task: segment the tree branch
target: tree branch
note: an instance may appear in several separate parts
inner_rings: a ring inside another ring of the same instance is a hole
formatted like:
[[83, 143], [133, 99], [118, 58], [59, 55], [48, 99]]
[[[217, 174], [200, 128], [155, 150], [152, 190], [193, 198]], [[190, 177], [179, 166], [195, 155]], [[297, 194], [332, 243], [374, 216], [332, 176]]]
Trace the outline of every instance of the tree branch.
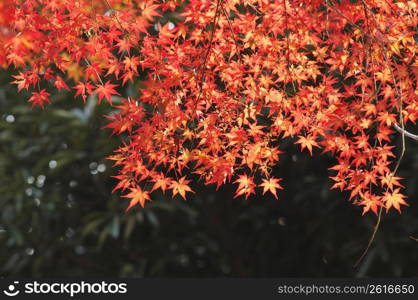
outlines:
[[409, 132], [404, 129], [401, 128], [397, 123], [393, 123], [394, 128], [400, 133], [405, 135], [405, 136], [418, 141], [418, 135], [413, 134]]
[[357, 267], [366, 255], [368, 252], [372, 244], [375, 239], [378, 229], [379, 229], [382, 216], [382, 209], [383, 211], [382, 205], [379, 209], [379, 211], [377, 221], [374, 227], [373, 232], [366, 248], [360, 257], [353, 266], [355, 268]]

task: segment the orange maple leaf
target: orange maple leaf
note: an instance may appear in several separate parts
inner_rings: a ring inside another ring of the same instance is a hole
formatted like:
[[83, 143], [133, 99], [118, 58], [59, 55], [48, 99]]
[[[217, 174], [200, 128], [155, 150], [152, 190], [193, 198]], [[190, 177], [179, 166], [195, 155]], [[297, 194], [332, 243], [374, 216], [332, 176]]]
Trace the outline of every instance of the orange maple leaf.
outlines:
[[188, 186], [188, 184], [190, 181], [191, 180], [186, 180], [186, 177], [185, 176], [176, 181], [173, 180], [170, 185], [170, 189], [174, 190], [173, 191], [173, 197], [174, 199], [175, 195], [180, 194], [182, 198], [186, 200], [186, 192], [190, 192], [194, 193], [192, 189]]
[[395, 176], [394, 177], [392, 173], [387, 173], [383, 176], [381, 176], [381, 182], [382, 186], [386, 186], [391, 190], [393, 190], [393, 186], [398, 186], [403, 187], [403, 185], [398, 181], [403, 178]]
[[312, 147], [314, 146], [319, 147], [319, 146], [315, 140], [314, 136], [312, 135], [308, 135], [307, 137], [301, 136], [300, 135], [298, 141], [296, 141], [296, 143], [301, 145], [301, 149], [304, 150], [306, 146], [312, 156]]
[[281, 179], [271, 178], [267, 179], [263, 179], [263, 182], [259, 185], [263, 187], [263, 195], [268, 191], [273, 194], [276, 199], [278, 199], [277, 193], [276, 189], [283, 189], [283, 187], [278, 183], [282, 180]]
[[131, 192], [123, 196], [123, 197], [132, 199], [131, 200], [130, 203], [126, 210], [127, 211], [132, 207], [137, 204], [139, 203], [143, 208], [146, 200], [151, 201], [150, 196], [149, 198], [149, 193], [148, 191], [144, 191], [138, 186], [139, 187], [131, 188], [130, 189]]
[[383, 199], [385, 203], [386, 211], [387, 212], [392, 207], [394, 207], [400, 214], [401, 212], [400, 205], [403, 205], [408, 206], [410, 205], [403, 200], [407, 197], [399, 193], [400, 188], [396, 189], [392, 192], [386, 192]]
[[370, 210], [375, 214], [377, 215], [378, 213], [377, 209], [379, 208], [377, 207], [382, 207], [384, 206], [382, 202], [381, 201], [381, 197], [374, 195], [372, 195], [368, 192], [365, 193], [361, 193], [362, 200], [359, 204], [359, 205], [364, 206], [363, 209], [362, 216]]
[[155, 183], [151, 191], [153, 191], [159, 188], [165, 193], [166, 189], [171, 185], [171, 179], [163, 176], [163, 174], [159, 174], [161, 175], [154, 176], [154, 178], [150, 180]]
[[244, 194], [246, 199], [252, 194], [255, 194], [255, 190], [254, 189], [256, 185], [255, 184], [253, 180], [253, 177], [249, 177], [245, 174], [243, 175], [239, 175], [239, 178], [233, 183], [238, 183], [239, 185], [235, 194], [234, 198], [235, 198]]
[[142, 16], [151, 21], [152, 21], [155, 16], [160, 16], [160, 13], [156, 11], [159, 7], [159, 5], [148, 4], [144, 4], [142, 8]]

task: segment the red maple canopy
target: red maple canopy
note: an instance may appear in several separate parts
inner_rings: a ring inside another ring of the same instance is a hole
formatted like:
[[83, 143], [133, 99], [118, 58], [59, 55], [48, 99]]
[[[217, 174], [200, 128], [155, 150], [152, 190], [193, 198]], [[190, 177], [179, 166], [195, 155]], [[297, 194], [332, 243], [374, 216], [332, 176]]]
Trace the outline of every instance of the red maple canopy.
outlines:
[[[418, 6], [416, 1], [334, 0], [309, 1], [295, 0], [143, 0], [65, 1], [61, 0], [35, 1], [0, 0], [0, 64], [16, 68], [15, 82], [19, 90], [26, 89], [32, 92], [29, 101], [34, 105], [44, 106], [57, 91], [71, 90], [84, 101], [95, 93], [99, 102], [105, 101], [119, 109], [118, 113], [111, 116], [108, 126], [116, 134], [128, 134], [129, 142], [121, 146], [110, 158], [118, 168], [118, 186], [131, 201], [129, 207], [150, 201], [155, 190], [187, 198], [192, 173], [196, 174], [207, 184], [214, 183], [218, 186], [231, 181], [237, 184], [236, 196], [248, 197], [255, 192], [270, 193], [276, 198], [280, 179], [271, 176], [272, 167], [280, 164], [280, 140], [291, 137], [310, 153], [330, 153], [337, 161], [332, 170], [333, 188], [350, 191], [353, 203], [376, 213], [379, 207], [400, 209], [406, 203], [396, 171], [405, 148], [405, 137], [416, 137], [405, 130], [406, 123], [414, 123], [418, 117], [418, 60]], [[395, 149], [394, 140], [401, 136], [403, 147]], [[395, 157], [394, 150], [402, 155]]]

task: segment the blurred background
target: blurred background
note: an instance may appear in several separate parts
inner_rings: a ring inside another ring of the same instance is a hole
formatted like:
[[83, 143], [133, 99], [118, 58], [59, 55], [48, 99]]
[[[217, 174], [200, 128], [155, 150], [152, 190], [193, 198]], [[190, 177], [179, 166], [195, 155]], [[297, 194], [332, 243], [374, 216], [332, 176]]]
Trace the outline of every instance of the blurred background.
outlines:
[[110, 176], [117, 174], [106, 157], [121, 143], [121, 136], [111, 136], [111, 130], [101, 128], [107, 123], [103, 115], [112, 114], [112, 108], [105, 104], [97, 106], [95, 98], [90, 98], [85, 106], [80, 99], [74, 100], [72, 92], [57, 94], [45, 109], [31, 107], [26, 101], [28, 95], [23, 92], [18, 94], [15, 86], [10, 85], [11, 70], [0, 72], [0, 276], [49, 277], [59, 276], [166, 277], [387, 277], [418, 275], [418, 242], [410, 237], [418, 237], [418, 146], [417, 142], [408, 140], [407, 151], [399, 173], [405, 180], [410, 206], [400, 214], [393, 210], [384, 216], [374, 244], [361, 264], [355, 269], [353, 265], [366, 247], [377, 218], [372, 213], [361, 217], [361, 209], [350, 204], [347, 194], [329, 190], [331, 185], [329, 168], [334, 161], [330, 156], [322, 155], [317, 151], [313, 157], [299, 151], [290, 138], [282, 144], [283, 155], [274, 175], [283, 178], [284, 191], [279, 192], [279, 201], [270, 196], [233, 199], [234, 187], [228, 184], [216, 191], [214, 187], [196, 183], [192, 186], [196, 193], [190, 194], [187, 201], [178, 198], [172, 199], [153, 193], [155, 200], [143, 209], [138, 206], [125, 213], [129, 201], [111, 192], [117, 182]]

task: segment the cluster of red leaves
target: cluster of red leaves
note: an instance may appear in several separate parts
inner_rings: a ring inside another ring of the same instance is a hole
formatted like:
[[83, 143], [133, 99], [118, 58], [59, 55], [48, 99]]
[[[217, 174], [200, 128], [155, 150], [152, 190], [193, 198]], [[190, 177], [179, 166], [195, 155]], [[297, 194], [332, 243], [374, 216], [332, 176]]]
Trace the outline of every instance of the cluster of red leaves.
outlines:
[[[149, 201], [153, 191], [157, 190], [186, 198], [192, 173], [197, 174], [207, 184], [221, 185], [231, 181], [238, 184], [236, 195], [248, 197], [258, 189], [272, 193], [276, 199], [280, 179], [271, 177], [272, 167], [278, 165], [281, 139], [295, 137], [302, 150], [328, 152], [339, 162], [331, 169], [335, 171], [333, 188], [350, 191], [353, 203], [376, 213], [379, 207], [400, 209], [401, 205], [407, 205], [400, 191], [399, 177], [395, 176], [394, 125], [402, 127], [418, 118], [417, 63], [418, 6], [416, 1], [362, 0], [191, 0], [187, 1], [171, 0], [34, 1], [0, 0], [3, 7], [0, 25], [14, 33], [0, 51], [7, 64], [13, 65], [20, 70], [14, 81], [20, 89], [33, 89], [30, 101], [35, 105], [43, 105], [49, 101], [49, 89], [73, 89], [84, 101], [88, 95], [96, 93], [100, 102], [104, 99], [112, 105], [112, 96], [122, 93], [123, 86], [142, 81], [139, 97], [123, 99], [118, 113], [110, 117], [109, 127], [116, 134], [128, 133], [129, 140], [110, 157], [119, 168], [117, 189], [121, 189], [131, 201], [129, 207]], [[175, 21], [167, 22], [166, 15], [175, 15]]]

